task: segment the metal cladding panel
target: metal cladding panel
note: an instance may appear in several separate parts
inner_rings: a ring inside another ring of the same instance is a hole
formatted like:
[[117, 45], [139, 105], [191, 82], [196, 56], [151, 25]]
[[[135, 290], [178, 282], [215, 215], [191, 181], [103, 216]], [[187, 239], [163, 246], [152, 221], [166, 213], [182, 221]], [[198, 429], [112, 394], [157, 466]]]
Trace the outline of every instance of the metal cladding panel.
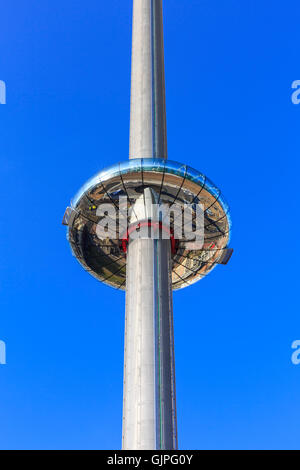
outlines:
[[155, 313], [156, 335], [156, 408], [157, 424], [156, 432], [158, 449], [177, 449], [177, 426], [176, 403], [175, 368], [173, 315], [172, 292], [171, 261], [170, 244], [168, 240], [155, 240], [154, 243], [156, 258], [154, 265], [154, 278], [157, 283], [155, 294]]
[[132, 59], [131, 88], [130, 142], [129, 158], [167, 158], [166, 108], [165, 99], [164, 50], [163, 43], [163, 31], [162, 0], [133, 0], [133, 7]]
[[153, 264], [154, 254], [152, 240], [136, 240], [129, 246], [128, 252], [126, 303], [125, 347], [124, 370], [124, 392], [123, 415], [123, 449], [156, 449], [156, 436], [155, 383], [155, 366], [154, 343], [155, 335], [153, 313], [153, 295], [154, 291]]
[[164, 51], [163, 22], [162, 0], [152, 0], [152, 72], [152, 81], [153, 85], [152, 96], [153, 134], [153, 158], [167, 158], [167, 137], [166, 114], [165, 80]]
[[128, 248], [126, 304], [124, 381], [123, 424], [123, 450], [130, 450], [177, 449], [177, 428], [176, 419], [174, 353], [172, 295], [170, 271], [171, 256], [169, 240], [138, 239], [131, 242]]

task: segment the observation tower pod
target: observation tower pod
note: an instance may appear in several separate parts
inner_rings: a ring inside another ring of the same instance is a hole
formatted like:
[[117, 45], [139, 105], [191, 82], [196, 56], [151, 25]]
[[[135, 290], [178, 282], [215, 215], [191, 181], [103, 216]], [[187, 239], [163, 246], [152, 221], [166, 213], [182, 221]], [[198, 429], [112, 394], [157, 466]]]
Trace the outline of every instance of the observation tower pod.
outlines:
[[[172, 258], [172, 286], [174, 290], [186, 287], [203, 278], [219, 264], [227, 264], [233, 251], [229, 247], [231, 222], [229, 208], [219, 189], [203, 174], [186, 165], [163, 159], [132, 159], [125, 162], [114, 165], [100, 172], [84, 185], [75, 197], [65, 214], [63, 223], [68, 226], [68, 237], [73, 253], [85, 270], [99, 280], [117, 289], [126, 290], [127, 247], [130, 236], [128, 229], [132, 224], [131, 220], [134, 206], [146, 188], [151, 188], [159, 198], [153, 203], [169, 208], [171, 230], [169, 235]], [[204, 217], [203, 232], [203, 244], [198, 248], [189, 231], [187, 240], [183, 232], [180, 240], [171, 234], [176, 231], [176, 227], [184, 228], [183, 216], [187, 210], [191, 212], [191, 220], [196, 220], [196, 206], [202, 208]], [[103, 218], [108, 229], [106, 238], [97, 236], [97, 227]], [[107, 207], [111, 211], [105, 216]], [[113, 236], [109, 233], [115, 228]]]

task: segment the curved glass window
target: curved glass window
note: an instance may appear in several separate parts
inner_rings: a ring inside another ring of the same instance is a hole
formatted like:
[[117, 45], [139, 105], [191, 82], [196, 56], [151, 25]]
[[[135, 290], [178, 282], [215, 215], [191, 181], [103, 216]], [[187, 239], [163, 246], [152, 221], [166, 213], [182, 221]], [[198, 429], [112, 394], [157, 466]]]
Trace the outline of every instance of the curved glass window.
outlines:
[[216, 198], [214, 199], [218, 199], [221, 193], [220, 189], [213, 183], [210, 179], [206, 178], [205, 185], [205, 190], [206, 188], [209, 192], [211, 194]]
[[181, 177], [185, 177], [186, 171], [187, 166], [173, 161], [166, 160], [166, 170], [168, 173], [172, 173], [176, 175]]
[[143, 169], [145, 172], [149, 171], [162, 172], [162, 174], [165, 170], [166, 164], [166, 160], [164, 159], [142, 159], [142, 165]]
[[205, 183], [206, 179], [205, 175], [194, 169], [188, 166], [187, 168], [187, 172], [186, 179], [191, 181], [196, 184], [203, 187]]
[[222, 207], [225, 215], [229, 214], [230, 207], [229, 206], [222, 195], [220, 195], [218, 199], [218, 201]]
[[75, 209], [83, 195], [90, 190], [90, 188], [98, 184], [100, 184], [100, 173], [98, 173], [85, 183], [76, 194], [72, 200], [71, 203], [71, 204]]
[[133, 172], [141, 172], [142, 170], [142, 159], [131, 159], [131, 160], [124, 162], [119, 163], [120, 172], [122, 175], [125, 174]]
[[99, 173], [99, 176], [101, 180], [101, 182], [104, 182], [113, 177], [119, 175], [119, 164], [115, 164], [105, 169]]

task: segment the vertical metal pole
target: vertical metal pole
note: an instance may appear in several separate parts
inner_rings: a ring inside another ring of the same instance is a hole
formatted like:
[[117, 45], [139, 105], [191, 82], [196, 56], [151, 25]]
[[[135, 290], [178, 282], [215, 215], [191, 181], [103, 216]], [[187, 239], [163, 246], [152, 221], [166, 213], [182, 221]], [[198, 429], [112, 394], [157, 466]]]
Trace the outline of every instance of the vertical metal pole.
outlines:
[[[177, 436], [173, 319], [171, 271], [171, 250], [169, 240], [137, 239], [129, 242], [127, 259], [125, 340], [123, 416], [123, 441], [122, 446], [124, 450], [165, 449], [171, 450], [177, 448]], [[130, 132], [130, 158], [167, 158], [166, 116], [163, 38], [162, 0], [133, 0], [132, 72]], [[156, 202], [154, 190], [144, 189], [144, 215], [140, 213], [140, 221], [151, 211], [150, 205]]]
[[131, 90], [130, 140], [129, 158], [167, 158], [167, 142], [166, 119], [164, 55], [162, 0], [133, 0], [133, 18], [132, 51]]

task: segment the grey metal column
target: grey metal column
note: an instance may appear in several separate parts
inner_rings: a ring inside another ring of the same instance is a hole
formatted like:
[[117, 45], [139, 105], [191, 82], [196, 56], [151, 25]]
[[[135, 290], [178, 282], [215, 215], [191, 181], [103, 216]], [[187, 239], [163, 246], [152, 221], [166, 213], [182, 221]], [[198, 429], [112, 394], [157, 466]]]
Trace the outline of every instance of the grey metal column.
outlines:
[[[129, 241], [127, 259], [125, 342], [123, 416], [123, 442], [122, 446], [124, 450], [165, 449], [171, 450], [177, 448], [177, 430], [175, 384], [175, 373], [171, 271], [171, 249], [169, 240], [139, 239]], [[132, 68], [130, 136], [130, 158], [167, 158], [165, 91], [163, 41], [162, 0], [133, 0], [133, 11]], [[153, 219], [152, 204], [157, 202], [157, 195], [150, 188], [145, 188], [144, 193], [136, 203], [131, 222]]]
[[165, 101], [164, 45], [163, 40], [163, 27], [162, 0], [133, 0], [133, 19], [132, 52], [131, 91], [130, 141], [129, 158], [167, 158], [166, 106]]

